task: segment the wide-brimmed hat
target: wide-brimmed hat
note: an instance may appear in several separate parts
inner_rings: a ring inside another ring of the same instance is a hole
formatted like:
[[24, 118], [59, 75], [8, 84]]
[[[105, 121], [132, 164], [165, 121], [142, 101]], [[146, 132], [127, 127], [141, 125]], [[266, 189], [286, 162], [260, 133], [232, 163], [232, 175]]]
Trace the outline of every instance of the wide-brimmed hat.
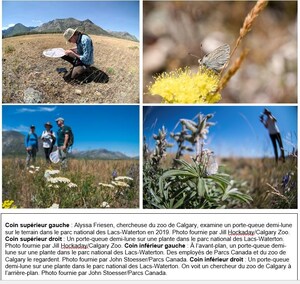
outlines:
[[56, 122], [59, 121], [64, 121], [64, 118], [60, 117], [55, 120]]
[[69, 41], [75, 33], [77, 31], [77, 27], [76, 29], [70, 28], [68, 28], [64, 33], [63, 35], [67, 42], [69, 42]]
[[50, 122], [46, 122], [44, 125], [46, 128], [46, 126], [50, 126], [51, 129], [53, 127], [51, 123]]

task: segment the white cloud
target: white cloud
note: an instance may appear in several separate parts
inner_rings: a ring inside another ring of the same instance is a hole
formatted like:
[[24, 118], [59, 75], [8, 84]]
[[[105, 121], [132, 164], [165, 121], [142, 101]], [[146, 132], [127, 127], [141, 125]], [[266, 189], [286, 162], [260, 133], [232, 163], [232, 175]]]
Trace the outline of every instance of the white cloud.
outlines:
[[31, 108], [27, 108], [23, 107], [23, 108], [16, 110], [16, 113], [27, 113], [44, 112], [52, 112], [56, 110], [56, 107], [45, 107]]
[[10, 126], [3, 126], [3, 129], [1, 130], [6, 131], [10, 131], [25, 132], [29, 132], [29, 126], [21, 125], [20, 125], [16, 127]]
[[3, 26], [2, 29], [3, 30], [5, 30], [11, 27], [15, 26], [15, 24], [8, 24], [7, 26]]

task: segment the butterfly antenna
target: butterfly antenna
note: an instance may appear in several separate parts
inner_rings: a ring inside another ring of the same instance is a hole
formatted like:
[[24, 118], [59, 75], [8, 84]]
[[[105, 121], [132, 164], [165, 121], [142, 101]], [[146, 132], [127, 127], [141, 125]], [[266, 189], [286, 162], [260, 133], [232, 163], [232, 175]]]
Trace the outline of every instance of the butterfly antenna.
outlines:
[[188, 55], [195, 57], [199, 59], [200, 59], [200, 57], [191, 53], [188, 53]]
[[201, 59], [204, 55], [202, 42], [200, 45], [201, 55]]

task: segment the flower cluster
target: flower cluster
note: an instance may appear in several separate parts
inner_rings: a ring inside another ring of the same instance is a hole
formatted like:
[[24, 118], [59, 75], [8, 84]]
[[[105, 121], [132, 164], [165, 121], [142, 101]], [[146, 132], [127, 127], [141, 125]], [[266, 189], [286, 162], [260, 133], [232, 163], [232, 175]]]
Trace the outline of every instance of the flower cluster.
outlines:
[[49, 178], [53, 175], [55, 175], [61, 172], [58, 170], [46, 170], [44, 176], [47, 180]]
[[70, 179], [63, 177], [51, 177], [47, 179], [47, 182], [54, 184], [60, 183], [69, 184], [71, 182]]
[[50, 209], [59, 209], [59, 204], [55, 203], [53, 203], [51, 207], [48, 208]]
[[111, 206], [106, 202], [105, 201], [103, 202], [102, 203], [100, 207], [103, 208], [108, 208]]
[[115, 177], [113, 181], [109, 184], [103, 183], [99, 183], [100, 186], [104, 188], [109, 188], [114, 189], [115, 187], [122, 188], [129, 188], [130, 186], [129, 184], [124, 181], [133, 181], [133, 178], [125, 176], [117, 176], [119, 177]]
[[12, 205], [14, 204], [14, 200], [5, 200], [4, 202], [3, 200], [2, 207], [4, 209], [13, 209], [18, 207], [16, 205]]
[[115, 181], [126, 180], [133, 181], [133, 178], [125, 176], [118, 176], [120, 177], [116, 177], [115, 180]]
[[113, 189], [115, 187], [111, 184], [100, 183], [98, 184], [102, 187], [111, 188]]
[[39, 172], [40, 168], [41, 167], [36, 167], [32, 165], [28, 168], [28, 172], [32, 174], [37, 173], [35, 172]]
[[70, 182], [68, 185], [69, 188], [74, 188], [79, 187], [74, 183]]
[[65, 185], [67, 185], [68, 188], [76, 188], [77, 186], [76, 184], [71, 182], [71, 180], [65, 177], [59, 177], [61, 176], [55, 177], [52, 176], [59, 174], [61, 172], [58, 170], [46, 170], [44, 176], [46, 179], [48, 188], [60, 188], [60, 186]]
[[203, 67], [194, 75], [189, 68], [181, 69], [168, 73], [164, 73], [155, 78], [155, 82], [147, 88], [152, 95], [159, 95], [163, 98], [163, 102], [168, 103], [187, 103], [191, 104], [196, 103], [215, 103], [221, 101], [221, 95], [215, 91], [218, 89], [219, 77], [215, 72]]
[[127, 188], [131, 186], [126, 183], [127, 182], [120, 181], [114, 182], [116, 181], [112, 181], [112, 184], [116, 186], [116, 187], [120, 187], [123, 188], [121, 187]]

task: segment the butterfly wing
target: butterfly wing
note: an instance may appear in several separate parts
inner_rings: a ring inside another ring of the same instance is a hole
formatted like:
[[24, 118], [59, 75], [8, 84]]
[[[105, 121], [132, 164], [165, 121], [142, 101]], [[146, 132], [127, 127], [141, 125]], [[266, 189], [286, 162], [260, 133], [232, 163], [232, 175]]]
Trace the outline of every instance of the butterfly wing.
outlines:
[[218, 72], [219, 71], [221, 70], [228, 61], [230, 56], [230, 46], [227, 44], [226, 44], [219, 47], [210, 53], [205, 55], [202, 60], [203, 65], [204, 65], [208, 68]]

